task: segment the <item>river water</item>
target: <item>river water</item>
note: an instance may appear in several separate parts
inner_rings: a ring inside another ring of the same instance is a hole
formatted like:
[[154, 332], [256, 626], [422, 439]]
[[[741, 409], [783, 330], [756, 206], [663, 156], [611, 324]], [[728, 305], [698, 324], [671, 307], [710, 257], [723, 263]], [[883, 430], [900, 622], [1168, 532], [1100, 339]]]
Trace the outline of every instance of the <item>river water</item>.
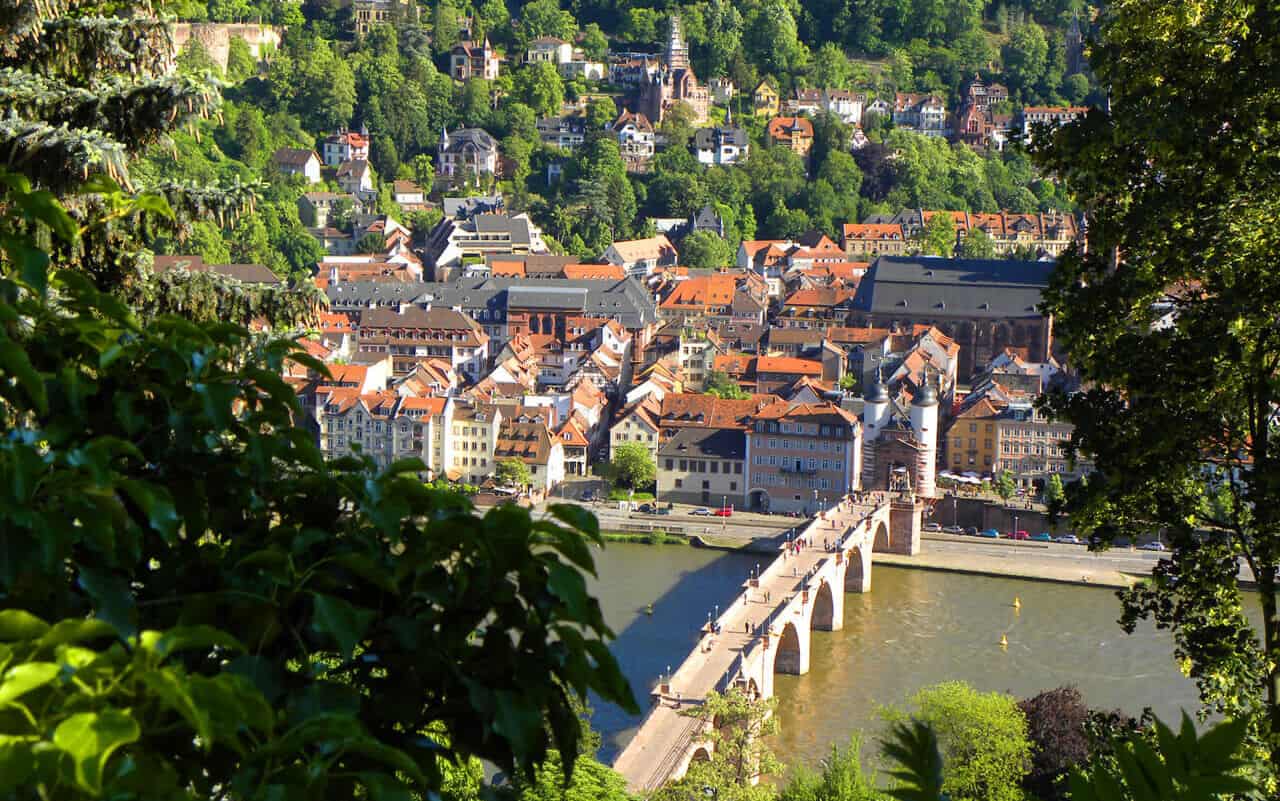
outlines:
[[[1172, 636], [1147, 624], [1128, 636], [1115, 624], [1121, 609], [1112, 590], [1010, 579], [979, 577], [875, 565], [870, 594], [845, 594], [844, 630], [814, 633], [810, 673], [776, 678], [781, 729], [776, 748], [784, 761], [814, 763], [859, 730], [868, 743], [883, 733], [878, 707], [900, 703], [919, 688], [945, 680], [961, 679], [984, 691], [1006, 691], [1021, 698], [1065, 684], [1075, 684], [1092, 707], [1119, 708], [1135, 714], [1148, 706], [1167, 720], [1175, 720], [1180, 709], [1196, 710], [1195, 684], [1178, 673], [1172, 658]], [[640, 701], [647, 708], [647, 692], [668, 667], [676, 667], [694, 645], [698, 629], [717, 603], [722, 607], [735, 596], [760, 557], [683, 547], [612, 543], [596, 556], [600, 579], [590, 582], [618, 639], [612, 646]], [[641, 720], [597, 703], [593, 723], [606, 740], [599, 757], [609, 763]], [[1008, 637], [1007, 651], [998, 646], [1002, 634]], [[1023, 603], [1020, 612], [1012, 607], [1015, 596]]]

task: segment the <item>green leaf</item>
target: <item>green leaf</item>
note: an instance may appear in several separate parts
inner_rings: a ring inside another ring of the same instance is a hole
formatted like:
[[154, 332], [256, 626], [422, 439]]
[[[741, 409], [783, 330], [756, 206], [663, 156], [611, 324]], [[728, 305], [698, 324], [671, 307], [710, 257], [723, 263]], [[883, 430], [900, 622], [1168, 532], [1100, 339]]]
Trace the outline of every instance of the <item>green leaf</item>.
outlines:
[[169, 667], [164, 669], [148, 671], [142, 674], [142, 679], [150, 691], [156, 694], [164, 703], [183, 717], [202, 741], [202, 745], [206, 751], [215, 744], [208, 713], [195, 700], [190, 693], [187, 678]]
[[101, 791], [101, 779], [106, 764], [116, 750], [137, 740], [141, 733], [139, 725], [127, 712], [112, 709], [101, 712], [89, 712], [77, 714], [63, 721], [54, 731], [53, 742], [58, 748], [70, 755], [73, 761], [76, 783], [87, 793], [98, 795]]
[[555, 562], [549, 567], [548, 586], [552, 593], [564, 603], [572, 619], [579, 621], [587, 621], [589, 613], [589, 598], [584, 577], [578, 570], [560, 562]]
[[154, 650], [162, 659], [178, 651], [192, 649], [208, 650], [214, 647], [218, 647], [243, 653], [245, 646], [229, 634], [211, 626], [198, 625], [172, 628], [162, 634], [155, 643]]
[[0, 794], [7, 794], [27, 781], [36, 768], [36, 761], [32, 753], [32, 745], [37, 738], [0, 735]]
[[373, 610], [359, 609], [343, 599], [319, 593], [312, 593], [314, 604], [314, 613], [311, 625], [318, 631], [331, 637], [338, 643], [340, 651], [345, 658], [351, 658], [365, 631], [376, 615]]
[[61, 669], [58, 664], [47, 662], [30, 662], [15, 666], [5, 673], [0, 686], [0, 706], [4, 706], [26, 693], [38, 688], [54, 680], [58, 675]]
[[599, 522], [595, 515], [582, 506], [570, 504], [552, 504], [547, 508], [550, 514], [595, 541], [600, 541], [599, 534]]
[[6, 642], [20, 640], [30, 640], [39, 638], [49, 631], [49, 625], [39, 618], [24, 610], [18, 609], [9, 609], [0, 612], [0, 641]]
[[370, 801], [413, 801], [414, 796], [409, 789], [395, 777], [379, 773], [364, 772], [356, 774], [367, 790]]
[[42, 636], [37, 645], [40, 649], [55, 648], [62, 645], [96, 639], [117, 637], [117, 630], [105, 621], [93, 619], [83, 620], [70, 619], [57, 622], [47, 633]]
[[131, 588], [126, 580], [99, 567], [80, 565], [80, 583], [96, 604], [96, 617], [112, 625], [122, 638], [128, 639], [136, 635], [136, 613]]
[[139, 481], [126, 479], [119, 482], [119, 486], [147, 517], [152, 528], [171, 541], [177, 534], [179, 520], [172, 501], [164, 488]]

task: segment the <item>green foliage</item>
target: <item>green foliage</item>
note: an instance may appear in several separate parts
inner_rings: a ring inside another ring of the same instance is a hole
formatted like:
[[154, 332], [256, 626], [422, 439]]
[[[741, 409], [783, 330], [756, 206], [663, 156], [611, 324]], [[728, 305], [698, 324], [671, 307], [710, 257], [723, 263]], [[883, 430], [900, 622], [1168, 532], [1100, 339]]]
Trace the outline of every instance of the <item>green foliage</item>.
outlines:
[[545, 761], [538, 765], [532, 782], [518, 782], [515, 797], [519, 801], [630, 801], [625, 780], [617, 772], [590, 757], [579, 757], [573, 771], [572, 779], [566, 782], [560, 753], [555, 750], [550, 750]]
[[956, 243], [955, 223], [948, 214], [939, 213], [930, 217], [924, 226], [915, 244], [923, 255], [933, 255], [950, 258], [954, 255]]
[[495, 479], [499, 486], [522, 488], [530, 485], [532, 477], [528, 467], [523, 461], [515, 458], [507, 458], [497, 462], [495, 466]]
[[682, 264], [695, 269], [708, 269], [733, 265], [735, 255], [728, 242], [710, 231], [695, 231], [686, 236], [680, 246]]
[[796, 767], [786, 785], [778, 795], [778, 801], [879, 801], [884, 798], [884, 794], [876, 790], [874, 775], [869, 776], [864, 772], [861, 762], [861, 740], [855, 734], [844, 749], [833, 744], [829, 755], [822, 760], [820, 774], [804, 766]]
[[527, 65], [516, 74], [513, 81], [513, 89], [514, 97], [528, 106], [540, 117], [558, 116], [564, 99], [564, 86], [555, 64], [547, 62], [539, 62], [534, 64]]
[[1045, 486], [1044, 495], [1045, 502], [1052, 508], [1058, 508], [1065, 499], [1065, 490], [1060, 476], [1056, 473], [1051, 475]]
[[[256, 788], [276, 798], [311, 798], [319, 785], [337, 796], [393, 797], [440, 788], [441, 761], [454, 753], [479, 755], [509, 769], [529, 769], [552, 747], [575, 755], [582, 735], [567, 694], [595, 693], [634, 710], [629, 688], [603, 641], [611, 634], [579, 571], [593, 569], [588, 542], [600, 542], [595, 519], [578, 507], [552, 506], [552, 520], [534, 522], [523, 509], [504, 505], [478, 520], [464, 499], [427, 490], [416, 477], [426, 466], [410, 458], [378, 474], [369, 458], [324, 462], [311, 434], [292, 424], [304, 414], [281, 372], [286, 359], [323, 370], [293, 341], [265, 338], [230, 323], [200, 324], [168, 316], [143, 322], [72, 269], [54, 271], [32, 232], [78, 245], [79, 229], [51, 195], [2, 173], [5, 188], [0, 219], [0, 317], [25, 324], [0, 326], [0, 419], [10, 435], [0, 442], [0, 526], [5, 532], [0, 570], [0, 638], [6, 666], [0, 697], [27, 710], [0, 718], [7, 789], [59, 798], [212, 796], [228, 788]], [[435, 724], [449, 732], [449, 749], [418, 735]]]
[[610, 463], [613, 475], [618, 482], [634, 489], [649, 487], [655, 482], [657, 470], [653, 455], [644, 444], [637, 442], [624, 442], [612, 448]]
[[245, 40], [237, 36], [233, 36], [229, 38], [227, 68], [226, 73], [228, 81], [235, 83], [239, 83], [257, 74], [258, 68], [258, 63]]
[[993, 489], [998, 496], [1006, 503], [1016, 494], [1016, 484], [1012, 472], [1006, 469], [997, 474], [993, 483]]
[[888, 793], [899, 801], [950, 801], [950, 795], [944, 791], [943, 762], [936, 734], [930, 725], [912, 717], [908, 723], [900, 721], [891, 725], [889, 737], [881, 743], [884, 755], [898, 764], [899, 768], [889, 773], [899, 784]]
[[525, 42], [543, 36], [553, 37], [572, 42], [578, 30], [578, 26], [571, 12], [561, 9], [557, 0], [531, 0], [531, 2], [525, 3], [520, 14], [520, 32]]
[[1099, 767], [1088, 774], [1078, 769], [1071, 771], [1070, 790], [1072, 801], [1213, 801], [1227, 797], [1241, 797], [1261, 788], [1242, 773], [1248, 763], [1240, 756], [1248, 729], [1246, 721], [1230, 721], [1217, 724], [1199, 737], [1190, 718], [1183, 712], [1181, 727], [1176, 734], [1159, 719], [1154, 722], [1156, 735], [1155, 744], [1142, 737], [1132, 737], [1115, 752], [1115, 766]]
[[964, 237], [959, 246], [958, 253], [959, 257], [969, 259], [992, 259], [996, 257], [994, 242], [992, 238], [984, 231], [978, 228], [973, 228]]
[[369, 232], [361, 236], [355, 245], [355, 253], [380, 253], [386, 251], [386, 241], [383, 236], [375, 232]]
[[[1021, 780], [1030, 767], [1031, 745], [1028, 739], [1026, 720], [1012, 697], [999, 693], [982, 693], [961, 682], [947, 682], [923, 689], [909, 700], [915, 724], [909, 732], [902, 726], [907, 715], [897, 710], [886, 710], [886, 717], [900, 726], [895, 735], [903, 747], [909, 746], [913, 761], [906, 764], [921, 766], [920, 758], [928, 752], [921, 733], [928, 730], [935, 732], [944, 757], [946, 774], [942, 789], [955, 801], [1022, 801]], [[930, 798], [931, 781], [917, 786], [925, 794], [903, 798]], [[889, 756], [900, 758], [896, 751]]]
[[727, 801], [772, 801], [776, 792], [768, 783], [757, 783], [757, 778], [780, 773], [782, 766], [769, 745], [768, 738], [777, 732], [777, 719], [772, 714], [777, 699], [752, 699], [734, 686], [723, 695], [713, 691], [706, 696], [704, 703], [681, 713], [701, 721], [712, 748], [708, 760], [695, 760], [684, 777], [661, 788], [650, 796], [650, 801], [700, 801], [710, 796]]
[[[1070, 127], [1036, 139], [1037, 159], [1044, 170], [1060, 175], [1089, 215], [1088, 245], [1061, 257], [1044, 300], [1060, 337], [1091, 390], [1047, 400], [1047, 411], [1074, 424], [1073, 452], [1089, 453], [1096, 467], [1087, 484], [1067, 487], [1067, 507], [1074, 527], [1103, 546], [1135, 531], [1160, 531], [1172, 551], [1149, 582], [1125, 594], [1127, 628], [1146, 616], [1174, 631], [1177, 661], [1196, 679], [1206, 710], [1250, 722], [1250, 744], [1269, 755], [1273, 775], [1280, 769], [1280, 630], [1276, 578], [1280, 565], [1280, 510], [1273, 410], [1280, 399], [1275, 311], [1280, 301], [1280, 278], [1261, 264], [1280, 248], [1280, 179], [1265, 165], [1280, 157], [1273, 114], [1280, 70], [1275, 10], [1264, 3], [1195, 2], [1177, 14], [1158, 2], [1131, 0], [1108, 10], [1091, 55], [1091, 68], [1114, 102]], [[1237, 586], [1240, 560], [1247, 561], [1258, 584], [1262, 614], [1250, 625]], [[1176, 125], [1152, 125], [1155, 119], [1178, 120]], [[1233, 502], [1218, 502], [1224, 489]]]
[[703, 384], [704, 393], [716, 397], [728, 399], [744, 399], [750, 396], [724, 371], [712, 369], [706, 372]]
[[1027, 100], [1039, 96], [1035, 94], [1035, 88], [1044, 78], [1048, 65], [1049, 47], [1042, 28], [1033, 22], [1015, 28], [1002, 52], [1006, 76], [1011, 92], [1021, 93]]

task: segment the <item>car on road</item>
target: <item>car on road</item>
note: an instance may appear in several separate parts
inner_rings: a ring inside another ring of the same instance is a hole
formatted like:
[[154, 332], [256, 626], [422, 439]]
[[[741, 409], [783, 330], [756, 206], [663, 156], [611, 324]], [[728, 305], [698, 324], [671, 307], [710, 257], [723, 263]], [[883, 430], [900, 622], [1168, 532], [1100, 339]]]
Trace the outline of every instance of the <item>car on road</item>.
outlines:
[[1040, 532], [1030, 537], [1030, 540], [1041, 542], [1051, 542], [1053, 539], [1049, 532]]
[[670, 515], [672, 512], [672, 508], [671, 504], [664, 506], [660, 505], [656, 505], [655, 511], [654, 513], [658, 515]]
[[723, 507], [713, 511], [712, 514], [714, 516], [724, 517], [728, 517], [732, 516], [733, 512], [733, 507]]
[[711, 516], [713, 511], [708, 508], [704, 507], [700, 507], [694, 509], [689, 512], [690, 515], [701, 516]]
[[1065, 544], [1070, 544], [1077, 545], [1082, 544], [1082, 540], [1072, 533], [1055, 538], [1054, 542]]
[[1138, 550], [1162, 552], [1167, 550], [1165, 546], [1160, 542], [1154, 541], [1152, 542], [1148, 542], [1138, 546]]
[[596, 499], [596, 490], [589, 488], [583, 491], [580, 496], [580, 499], [584, 501], [592, 501]]
[[965, 533], [965, 529], [957, 525], [953, 525], [951, 526], [944, 526], [942, 529], [943, 532], [951, 534], [960, 535]]
[[979, 536], [979, 528], [970, 526], [965, 528], [962, 533], [967, 536]]
[[642, 503], [638, 509], [639, 512], [645, 514], [656, 514], [656, 508], [653, 504], [649, 503]]
[[986, 529], [977, 533], [977, 537], [985, 538], [998, 539], [1000, 536], [999, 532], [995, 529]]
[[1014, 540], [1029, 540], [1030, 536], [1029, 532], [1025, 530], [1010, 531], [1006, 538]]
[[930, 532], [938, 532], [942, 531], [941, 525], [935, 522], [931, 522], [924, 525], [923, 530]]

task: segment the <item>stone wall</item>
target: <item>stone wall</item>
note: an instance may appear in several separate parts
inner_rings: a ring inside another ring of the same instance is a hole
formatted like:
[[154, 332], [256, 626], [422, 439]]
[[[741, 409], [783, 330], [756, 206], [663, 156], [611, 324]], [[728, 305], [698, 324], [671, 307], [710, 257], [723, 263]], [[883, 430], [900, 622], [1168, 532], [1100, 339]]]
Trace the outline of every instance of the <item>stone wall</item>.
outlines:
[[[959, 498], [954, 508], [954, 524], [964, 527], [976, 527], [980, 529], [995, 528], [1003, 534], [1013, 529], [1013, 516], [1017, 515], [1017, 527], [1033, 534], [1043, 531], [1048, 531], [1056, 536], [1072, 532], [1065, 519], [1059, 519], [1057, 527], [1051, 526], [1045, 513], [1024, 508], [1008, 508], [999, 503], [979, 499]], [[953, 506], [951, 497], [941, 497], [935, 505], [932, 516], [925, 522], [934, 522], [944, 526], [953, 525]]]
[[225, 71], [227, 64], [231, 37], [239, 38], [246, 42], [252, 55], [260, 61], [264, 55], [264, 46], [269, 50], [280, 47], [282, 29], [272, 26], [253, 24], [203, 23], [176, 23], [173, 28], [172, 35], [175, 56], [183, 50], [189, 40], [193, 38], [201, 44], [215, 62]]

